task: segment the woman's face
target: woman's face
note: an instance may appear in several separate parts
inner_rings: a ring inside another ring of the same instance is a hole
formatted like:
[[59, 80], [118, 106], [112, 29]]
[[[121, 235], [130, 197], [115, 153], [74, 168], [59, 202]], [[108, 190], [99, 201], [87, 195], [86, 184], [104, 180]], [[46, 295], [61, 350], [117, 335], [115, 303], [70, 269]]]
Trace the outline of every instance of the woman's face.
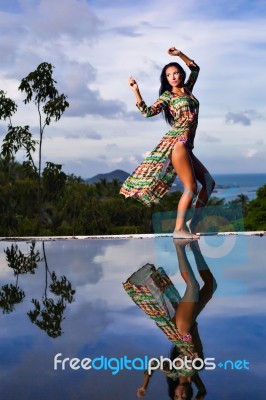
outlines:
[[173, 66], [166, 68], [166, 74], [167, 80], [171, 87], [178, 87], [183, 86], [183, 81], [182, 76], [178, 68], [174, 66]]
[[184, 386], [178, 385], [175, 390], [174, 400], [183, 400], [188, 399], [189, 390], [188, 386]]

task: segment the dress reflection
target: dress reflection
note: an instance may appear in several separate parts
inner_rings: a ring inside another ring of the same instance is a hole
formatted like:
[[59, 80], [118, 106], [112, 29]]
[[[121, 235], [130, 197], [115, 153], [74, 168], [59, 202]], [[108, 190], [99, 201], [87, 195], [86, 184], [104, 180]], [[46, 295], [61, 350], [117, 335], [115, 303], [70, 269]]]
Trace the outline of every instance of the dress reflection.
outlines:
[[[198, 373], [204, 366], [204, 357], [202, 344], [198, 330], [197, 318], [211, 298], [217, 286], [215, 280], [202, 254], [197, 240], [174, 239], [180, 274], [186, 285], [185, 292], [182, 298], [163, 268], [156, 269], [154, 265], [150, 264], [145, 265], [133, 274], [129, 278], [123, 285], [128, 294], [132, 299], [156, 324], [165, 334], [173, 344], [167, 361], [162, 364], [155, 363], [150, 371], [145, 371], [143, 383], [137, 392], [139, 400], [146, 394], [149, 383], [155, 369], [162, 371], [166, 375], [168, 386], [168, 395], [172, 400], [190, 399], [194, 398], [198, 400], [203, 399], [206, 394], [206, 389]], [[203, 283], [201, 287], [194, 274], [186, 253], [186, 247], [189, 243], [196, 263], [198, 272]], [[193, 394], [193, 385], [196, 389], [196, 395]]]

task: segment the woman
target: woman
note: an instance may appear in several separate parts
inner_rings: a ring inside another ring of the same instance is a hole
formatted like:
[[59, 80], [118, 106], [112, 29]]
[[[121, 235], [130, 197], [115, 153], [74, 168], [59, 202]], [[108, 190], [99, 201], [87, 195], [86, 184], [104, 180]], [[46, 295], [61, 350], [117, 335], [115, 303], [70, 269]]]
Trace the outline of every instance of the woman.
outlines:
[[[163, 196], [168, 192], [177, 175], [185, 188], [178, 205], [175, 228], [173, 234], [174, 238], [193, 239], [199, 238], [195, 233], [200, 213], [200, 208], [205, 206], [215, 185], [214, 181], [206, 168], [195, 156], [192, 151], [198, 120], [199, 101], [191, 94], [199, 72], [199, 68], [194, 62], [175, 47], [171, 47], [167, 53], [172, 56], [178, 56], [184, 61], [191, 71], [190, 76], [185, 84], [186, 74], [183, 68], [176, 62], [169, 63], [163, 69], [161, 75], [161, 86], [159, 91], [160, 97], [152, 106], [148, 107], [143, 100], [136, 81], [130, 76], [129, 85], [135, 95], [138, 108], [145, 117], [151, 117], [162, 112], [167, 122], [171, 125], [171, 129], [165, 134], [157, 146], [125, 181], [120, 191], [125, 197], [134, 197], [149, 206], [153, 203], [158, 203]], [[188, 226], [190, 233], [184, 229], [186, 213], [192, 203], [193, 197], [197, 191], [197, 180], [202, 186], [198, 194], [195, 206], [196, 210]]]
[[[180, 273], [186, 285], [186, 289], [182, 299], [170, 279], [162, 268], [156, 269], [152, 264], [147, 264], [131, 276], [124, 285], [125, 289], [134, 302], [147, 314], [166, 335], [174, 345], [169, 358], [172, 360], [186, 356], [191, 360], [198, 358], [204, 360], [203, 348], [198, 329], [197, 318], [212, 297], [217, 286], [216, 281], [209, 268], [202, 254], [197, 240], [191, 242], [190, 238], [186, 240], [173, 240], [176, 250]], [[206, 392], [205, 387], [198, 373], [198, 369], [188, 368], [170, 369], [164, 364], [162, 371], [167, 377], [169, 397], [174, 400], [191, 399], [193, 395], [192, 382], [198, 390], [195, 399], [203, 399]], [[203, 282], [203, 286], [200, 288], [185, 251], [185, 246], [189, 243], [195, 259], [198, 272]], [[145, 395], [153, 372], [149, 375], [145, 370], [143, 384], [137, 389], [137, 394], [140, 399]]]

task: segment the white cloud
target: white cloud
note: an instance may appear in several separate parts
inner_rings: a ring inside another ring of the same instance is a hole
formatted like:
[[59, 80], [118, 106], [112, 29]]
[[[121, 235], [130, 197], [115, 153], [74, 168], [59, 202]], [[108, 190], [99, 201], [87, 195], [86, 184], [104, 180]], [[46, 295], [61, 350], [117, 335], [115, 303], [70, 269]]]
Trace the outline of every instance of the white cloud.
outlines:
[[108, 152], [111, 151], [115, 151], [119, 150], [119, 148], [115, 143], [111, 143], [106, 145], [106, 149]]
[[248, 126], [251, 125], [252, 121], [257, 119], [261, 119], [262, 118], [260, 114], [255, 110], [250, 109], [252, 110], [248, 110], [241, 112], [228, 112], [225, 117], [225, 119], [226, 123], [231, 124], [229, 123], [236, 124], [240, 124], [244, 126]]
[[258, 150], [257, 149], [253, 149], [249, 148], [251, 149], [247, 149], [244, 154], [247, 158], [251, 158], [258, 154]]
[[121, 157], [117, 158], [111, 159], [111, 163], [114, 164], [118, 164], [122, 162], [123, 161], [123, 157]]
[[[98, 169], [96, 173], [109, 172], [113, 166], [112, 158], [119, 161], [125, 170], [132, 170], [141, 159], [143, 154], [153, 149], [168, 128], [160, 117], [145, 120], [136, 109], [134, 96], [127, 86], [127, 77], [132, 74], [139, 83], [143, 97], [149, 105], [156, 99], [158, 94], [160, 69], [170, 61], [166, 51], [172, 44], [181, 49], [194, 59], [201, 67], [200, 77], [195, 87], [195, 95], [201, 101], [199, 127], [195, 143], [195, 152], [218, 173], [232, 163], [242, 172], [259, 171], [260, 152], [254, 153], [254, 143], [260, 143], [264, 140], [265, 124], [265, 105], [261, 79], [261, 69], [265, 59], [264, 47], [266, 28], [260, 1], [249, 2], [243, 1], [239, 4], [224, 0], [218, 4], [209, 0], [204, 0], [204, 7], [195, 0], [180, 2], [169, 0], [167, 8], [158, 0], [144, 2], [134, 1], [87, 2], [83, 0], [65, 0], [63, 8], [61, 2], [50, 0], [20, 0], [21, 8], [12, 12], [2, 11], [0, 31], [2, 39], [0, 46], [2, 58], [0, 69], [1, 87], [20, 105], [22, 97], [16, 89], [21, 78], [25, 76], [44, 60], [55, 65], [54, 74], [61, 92], [67, 94], [70, 106], [59, 123], [50, 127], [45, 132], [44, 154], [47, 159], [63, 163], [66, 170], [72, 166], [77, 175], [85, 173], [78, 162], [81, 158], [87, 166]], [[22, 124], [30, 123], [34, 130], [38, 123], [33, 107], [20, 107], [20, 114], [15, 123]], [[111, 160], [101, 158], [108, 143], [114, 146]], [[255, 162], [251, 165], [242, 164], [247, 156]], [[48, 139], [51, 130], [57, 134]], [[62, 136], [70, 139], [62, 141]], [[227, 165], [223, 164], [226, 155]]]
[[22, 0], [22, 3], [25, 17], [27, 21], [27, 30], [29, 30], [39, 38], [37, 39], [54, 40], [61, 37], [68, 36], [73, 39], [80, 40], [94, 37], [97, 33], [103, 21], [93, 12], [85, 0], [64, 0], [64, 6], [61, 2], [52, 0], [42, 0], [37, 2], [33, 0]]
[[225, 119], [226, 123], [238, 124], [236, 123], [238, 123], [244, 126], [247, 126], [251, 124], [250, 118], [249, 118], [243, 113], [237, 113], [229, 112], [228, 114], [227, 112]]
[[84, 137], [88, 139], [97, 140], [101, 140], [102, 137], [101, 136], [99, 133], [92, 131], [88, 131], [90, 132], [81, 132], [66, 134], [65, 137], [71, 139], [78, 139], [82, 137]]
[[203, 140], [205, 142], [213, 143], [217, 142], [216, 143], [221, 141], [219, 137], [216, 137], [204, 132], [199, 132], [200, 136], [200, 140]]

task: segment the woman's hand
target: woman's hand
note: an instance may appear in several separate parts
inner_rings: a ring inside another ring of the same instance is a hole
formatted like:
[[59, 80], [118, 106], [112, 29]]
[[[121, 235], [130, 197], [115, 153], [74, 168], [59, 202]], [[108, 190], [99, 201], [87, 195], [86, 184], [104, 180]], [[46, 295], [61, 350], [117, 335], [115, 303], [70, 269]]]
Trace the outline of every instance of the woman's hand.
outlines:
[[180, 50], [176, 49], [175, 47], [171, 47], [170, 49], [169, 47], [168, 54], [174, 56], [179, 56], [180, 54]]
[[134, 80], [132, 76], [130, 76], [128, 80], [128, 81], [130, 88], [134, 91], [138, 90], [138, 85], [136, 81]]
[[139, 400], [140, 399], [144, 396], [145, 396], [146, 392], [146, 389], [142, 387], [141, 387], [137, 390], [137, 395]]
[[130, 76], [128, 80], [128, 82], [129, 86], [134, 93], [138, 105], [142, 105], [141, 104], [143, 101], [142, 97], [139, 90], [137, 82], [134, 80], [132, 76]]

